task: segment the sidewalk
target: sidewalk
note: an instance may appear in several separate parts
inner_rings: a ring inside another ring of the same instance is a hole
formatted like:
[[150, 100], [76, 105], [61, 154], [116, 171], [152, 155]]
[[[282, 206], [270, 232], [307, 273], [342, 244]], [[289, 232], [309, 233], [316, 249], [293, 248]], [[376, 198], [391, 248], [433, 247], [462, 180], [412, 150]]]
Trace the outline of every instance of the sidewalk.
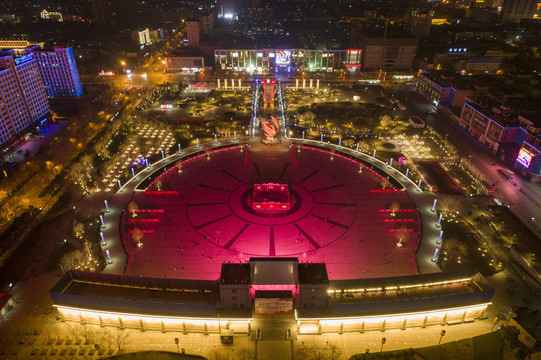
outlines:
[[379, 160], [360, 152], [348, 148], [313, 140], [290, 139], [294, 142], [302, 143], [331, 149], [360, 159], [379, 168], [392, 176], [404, 186], [406, 196], [411, 198], [418, 208], [422, 223], [422, 239], [416, 255], [420, 273], [424, 273], [441, 272], [441, 270], [437, 265], [437, 261], [431, 261], [434, 255], [435, 249], [441, 247], [437, 243], [439, 236], [440, 228], [436, 227], [437, 221], [437, 213], [431, 211], [434, 199], [434, 196], [430, 193], [419, 191], [416, 184], [397, 170], [391, 167]]

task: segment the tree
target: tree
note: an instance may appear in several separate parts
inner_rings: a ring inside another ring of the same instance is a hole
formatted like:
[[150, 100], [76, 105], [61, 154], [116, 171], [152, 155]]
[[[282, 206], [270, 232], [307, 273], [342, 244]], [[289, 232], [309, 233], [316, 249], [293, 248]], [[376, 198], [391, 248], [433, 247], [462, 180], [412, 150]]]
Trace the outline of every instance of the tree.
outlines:
[[139, 155], [143, 157], [147, 156], [149, 150], [149, 146], [148, 141], [145, 137], [141, 136], [139, 137], [138, 137], [136, 142], [139, 150]]
[[457, 211], [459, 211], [461, 203], [460, 198], [458, 197], [453, 196], [449, 195], [445, 195], [443, 196], [439, 196], [438, 199], [437, 206], [438, 210], [442, 213], [444, 217], [448, 217], [452, 214], [456, 214]]
[[403, 247], [405, 242], [406, 244], [410, 237], [410, 233], [408, 228], [404, 225], [396, 229], [396, 230], [394, 234], [396, 239], [398, 240], [397, 246], [399, 247]]
[[389, 179], [385, 178], [382, 178], [379, 183], [379, 186], [383, 189], [385, 189], [391, 186]]
[[457, 259], [461, 256], [468, 256], [468, 248], [466, 244], [462, 242], [455, 238], [451, 238], [447, 239], [443, 242], [443, 254], [450, 260]]
[[76, 237], [80, 239], [82, 239], [83, 236], [85, 232], [85, 227], [84, 223], [74, 221], [73, 226], [73, 232]]
[[392, 120], [390, 116], [388, 115], [382, 115], [380, 119], [380, 125], [383, 126], [387, 126], [390, 122]]
[[118, 351], [119, 352], [120, 352], [122, 347], [126, 341], [126, 340], [130, 335], [130, 333], [125, 331], [125, 330], [118, 328], [114, 328], [116, 329], [112, 331], [111, 336], [112, 343], [117, 347]]
[[142, 237], [143, 239], [143, 234], [141, 230], [140, 229], [136, 227], [137, 228], [134, 228], [131, 235], [133, 240], [137, 242], [137, 246], [140, 247], [143, 245], [141, 241]]
[[313, 126], [314, 125], [314, 121], [316, 117], [315, 113], [311, 111], [306, 111], [303, 116], [305, 120], [309, 125], [309, 126]]
[[353, 139], [349, 138], [347, 139], [346, 139], [342, 141], [342, 145], [346, 147], [353, 147], [355, 143]]
[[176, 160], [175, 167], [177, 168], [178, 172], [178, 173], [182, 173], [182, 168], [183, 164], [182, 160], [178, 160], [177, 162]]
[[87, 174], [86, 170], [81, 163], [76, 163], [74, 164], [73, 164], [68, 174], [73, 183], [80, 186], [84, 193], [85, 192], [89, 191], [89, 177]]
[[359, 144], [359, 149], [361, 152], [365, 152], [369, 150], [369, 144], [365, 141], [360, 141]]
[[82, 157], [80, 162], [87, 171], [89, 174], [93, 167], [93, 158], [91, 155], [87, 154]]
[[110, 153], [108, 149], [108, 141], [104, 139], [98, 141], [94, 147], [95, 150], [99, 157], [103, 160], [107, 159], [110, 155]]
[[398, 202], [395, 201], [391, 203], [389, 209], [390, 207], [391, 212], [391, 216], [395, 216], [397, 211], [400, 209], [400, 206]]
[[95, 336], [94, 328], [93, 330], [89, 325], [85, 324], [79, 327], [79, 331], [80, 335], [84, 338], [85, 342], [84, 341], [85, 345], [89, 345], [93, 340]]
[[128, 206], [128, 210], [132, 215], [132, 217], [136, 217], [138, 212], [139, 208], [136, 202], [132, 200], [132, 201], [129, 202]]
[[83, 251], [79, 250], [75, 250], [68, 253], [63, 256], [60, 261], [60, 267], [63, 273], [73, 269], [78, 270], [85, 270], [89, 269], [88, 264], [88, 257]]
[[296, 350], [296, 354], [295, 358], [299, 360], [339, 360], [344, 358], [342, 350], [338, 346], [330, 343], [325, 346], [319, 346], [307, 347], [303, 346]]

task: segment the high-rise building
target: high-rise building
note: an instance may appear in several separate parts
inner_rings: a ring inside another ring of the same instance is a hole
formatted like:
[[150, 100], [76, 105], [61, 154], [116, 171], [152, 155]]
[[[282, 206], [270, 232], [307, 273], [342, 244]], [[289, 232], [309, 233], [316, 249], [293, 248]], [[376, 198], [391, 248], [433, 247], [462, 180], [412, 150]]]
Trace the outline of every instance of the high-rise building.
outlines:
[[73, 50], [71, 47], [66, 47], [56, 46], [52, 49], [41, 49], [37, 47], [27, 49], [28, 53], [33, 53], [36, 57], [43, 80], [47, 96], [51, 98], [58, 98], [77, 97], [83, 94], [83, 90], [78, 71]]
[[201, 23], [198, 21], [194, 20], [192, 21], [187, 21], [186, 23], [186, 27], [188, 43], [189, 46], [199, 46], [201, 38], [202, 28]]
[[17, 56], [23, 56], [26, 52], [26, 48], [31, 47], [37, 46], [41, 47], [45, 46], [43, 42], [39, 43], [32, 43], [26, 40], [0, 40], [0, 51], [5, 50], [9, 50], [14, 52], [9, 54]]
[[423, 9], [415, 9], [410, 12], [407, 27], [407, 32], [414, 37], [424, 39], [428, 38], [430, 30], [432, 19], [434, 12], [433, 10]]
[[96, 25], [100, 27], [105, 27], [110, 25], [110, 1], [106, 0], [92, 0], [92, 7], [94, 15]]
[[206, 14], [201, 17], [202, 26], [204, 35], [210, 35], [210, 37], [213, 33], [214, 25], [214, 14]]
[[31, 53], [20, 57], [15, 57], [11, 55], [0, 57], [0, 143], [4, 143], [14, 136], [30, 126], [44, 117], [50, 112], [49, 106], [38, 64], [35, 55]]
[[409, 35], [399, 32], [386, 32], [382, 31], [353, 28], [351, 35], [351, 45], [362, 50], [362, 70], [402, 70], [411, 68], [414, 60], [418, 39], [414, 38]]
[[523, 19], [532, 19], [536, 11], [537, 4], [537, 0], [505, 0], [503, 5], [502, 16], [502, 22], [519, 22]]

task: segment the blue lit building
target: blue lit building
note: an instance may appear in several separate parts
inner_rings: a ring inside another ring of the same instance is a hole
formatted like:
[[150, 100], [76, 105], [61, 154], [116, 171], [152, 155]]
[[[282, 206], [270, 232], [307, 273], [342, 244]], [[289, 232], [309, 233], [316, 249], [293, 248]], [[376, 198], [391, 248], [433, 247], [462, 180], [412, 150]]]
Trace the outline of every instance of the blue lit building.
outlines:
[[36, 58], [32, 53], [19, 57], [14, 57], [12, 53], [6, 52], [0, 53], [0, 144], [6, 143], [14, 136], [20, 133], [49, 114], [50, 110], [43, 82]]
[[42, 49], [38, 47], [27, 48], [27, 53], [33, 53], [36, 57], [43, 80], [45, 86], [45, 90], [49, 98], [73, 98], [83, 95], [83, 88], [80, 79], [72, 47], [66, 47], [56, 46], [52, 49]]

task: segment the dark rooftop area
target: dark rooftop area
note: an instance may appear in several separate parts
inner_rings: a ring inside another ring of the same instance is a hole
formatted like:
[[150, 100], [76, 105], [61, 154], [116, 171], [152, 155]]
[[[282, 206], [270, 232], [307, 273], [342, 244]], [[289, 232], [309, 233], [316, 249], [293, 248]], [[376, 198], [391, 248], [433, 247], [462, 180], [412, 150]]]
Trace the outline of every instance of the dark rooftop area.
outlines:
[[325, 284], [329, 282], [325, 263], [300, 263], [298, 266], [299, 284]]
[[250, 272], [250, 263], [223, 263], [222, 266], [220, 282], [224, 284], [249, 284]]

